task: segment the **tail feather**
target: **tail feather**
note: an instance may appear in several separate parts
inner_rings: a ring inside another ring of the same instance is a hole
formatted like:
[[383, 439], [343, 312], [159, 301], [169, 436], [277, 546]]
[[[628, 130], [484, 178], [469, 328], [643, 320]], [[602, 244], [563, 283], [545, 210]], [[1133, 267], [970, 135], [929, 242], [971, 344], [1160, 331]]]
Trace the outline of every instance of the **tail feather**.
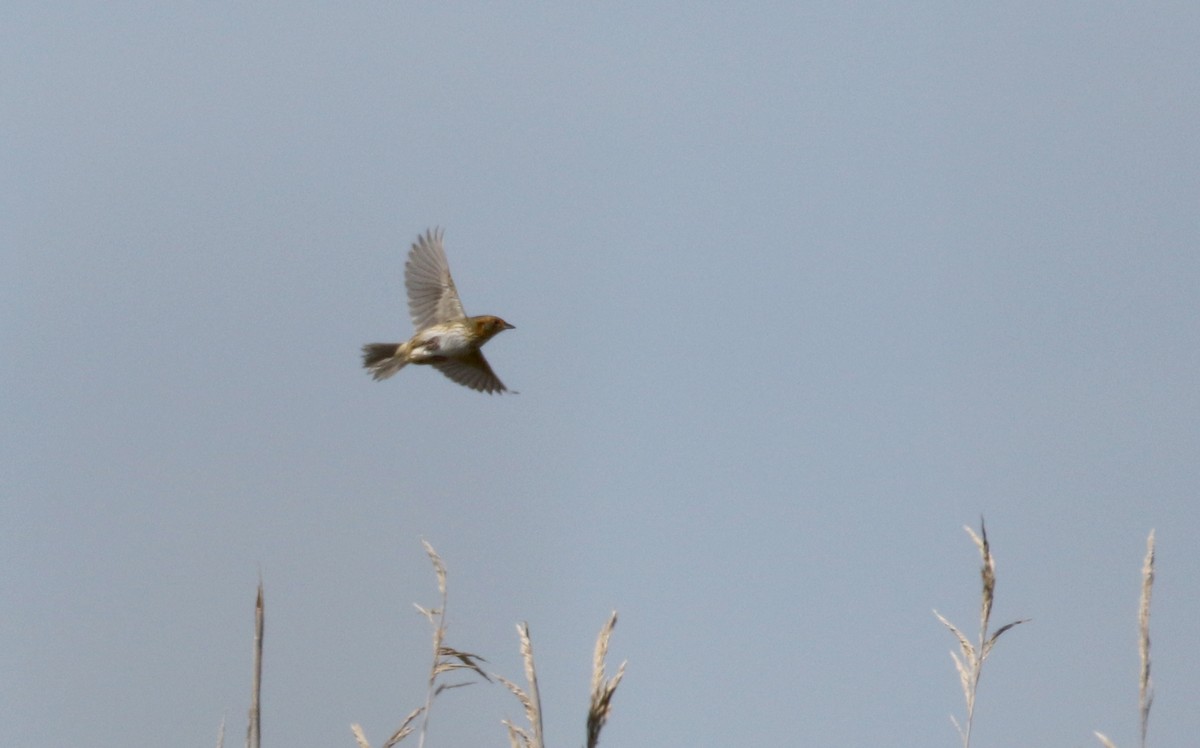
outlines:
[[375, 381], [382, 380], [392, 376], [408, 363], [404, 344], [388, 343], [372, 343], [363, 346], [363, 367], [369, 369]]

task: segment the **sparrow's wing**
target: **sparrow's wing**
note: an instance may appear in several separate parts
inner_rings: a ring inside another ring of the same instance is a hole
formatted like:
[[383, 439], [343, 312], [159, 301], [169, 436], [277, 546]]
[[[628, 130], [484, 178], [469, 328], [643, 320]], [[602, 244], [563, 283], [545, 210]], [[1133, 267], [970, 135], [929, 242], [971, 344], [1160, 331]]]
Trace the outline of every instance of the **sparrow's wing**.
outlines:
[[466, 316], [451, 276], [442, 242], [442, 230], [429, 230], [413, 244], [405, 268], [405, 283], [408, 294], [410, 313], [417, 332], [432, 325], [455, 319], [460, 319]]
[[505, 392], [506, 388], [494, 373], [481, 352], [475, 351], [465, 357], [436, 362], [432, 364], [451, 380], [475, 390], [491, 394], [495, 392]]

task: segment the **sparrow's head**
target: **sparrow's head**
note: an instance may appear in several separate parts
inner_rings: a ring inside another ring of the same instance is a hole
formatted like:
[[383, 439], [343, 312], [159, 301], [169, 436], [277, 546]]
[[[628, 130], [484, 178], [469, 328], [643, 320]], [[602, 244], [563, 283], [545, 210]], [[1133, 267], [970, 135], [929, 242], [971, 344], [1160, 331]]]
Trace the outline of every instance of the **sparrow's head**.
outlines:
[[488, 340], [503, 330], [512, 329], [515, 327], [498, 317], [489, 315], [482, 315], [471, 318], [473, 332], [480, 344]]

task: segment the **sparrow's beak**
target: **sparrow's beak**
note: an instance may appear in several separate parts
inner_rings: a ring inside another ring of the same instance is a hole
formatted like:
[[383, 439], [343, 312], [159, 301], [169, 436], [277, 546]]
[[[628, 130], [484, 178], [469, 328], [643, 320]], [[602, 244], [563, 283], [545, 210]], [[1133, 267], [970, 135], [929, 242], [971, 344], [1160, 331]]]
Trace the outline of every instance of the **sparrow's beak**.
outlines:
[[504, 328], [502, 329], [516, 329], [514, 325], [504, 322]]

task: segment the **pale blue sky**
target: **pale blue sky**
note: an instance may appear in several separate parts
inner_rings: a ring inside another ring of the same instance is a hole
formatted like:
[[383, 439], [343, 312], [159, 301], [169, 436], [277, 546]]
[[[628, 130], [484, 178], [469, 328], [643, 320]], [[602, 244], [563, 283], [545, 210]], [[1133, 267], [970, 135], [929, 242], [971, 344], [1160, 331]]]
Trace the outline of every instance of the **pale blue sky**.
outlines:
[[[253, 590], [261, 573], [268, 597], [264, 745], [352, 745], [351, 721], [379, 745], [423, 697], [429, 634], [410, 604], [437, 601], [420, 537], [437, 546], [451, 570], [451, 645], [487, 656], [495, 672], [520, 676], [514, 622], [531, 622], [551, 745], [581, 745], [592, 641], [610, 609], [620, 610], [612, 660], [630, 660], [603, 745], [957, 745], [948, 717], [963, 711], [949, 638], [931, 608], [970, 628], [977, 616], [977, 554], [961, 528], [985, 514], [1000, 568], [995, 620], [1034, 619], [1003, 638], [984, 674], [973, 745], [1095, 745], [1091, 730], [1136, 744], [1136, 606], [1145, 535], [1158, 528], [1152, 745], [1188, 745], [1200, 731], [1200, 660], [1195, 645], [1200, 573], [1200, 9], [1195, 3], [928, 3], [596, 4], [575, 6], [72, 3], [9, 3], [0, 10], [0, 204], [3, 463], [0, 490], [0, 745], [212, 745], [223, 714], [238, 745], [249, 693]], [[467, 312], [499, 314], [518, 327], [488, 343], [488, 359], [517, 396], [483, 397], [422, 368], [376, 384], [359, 368], [359, 345], [411, 333], [402, 286], [404, 253], [418, 233], [439, 224]], [[431, 745], [506, 745], [500, 721], [521, 711], [500, 687], [448, 692], [435, 711]]]

